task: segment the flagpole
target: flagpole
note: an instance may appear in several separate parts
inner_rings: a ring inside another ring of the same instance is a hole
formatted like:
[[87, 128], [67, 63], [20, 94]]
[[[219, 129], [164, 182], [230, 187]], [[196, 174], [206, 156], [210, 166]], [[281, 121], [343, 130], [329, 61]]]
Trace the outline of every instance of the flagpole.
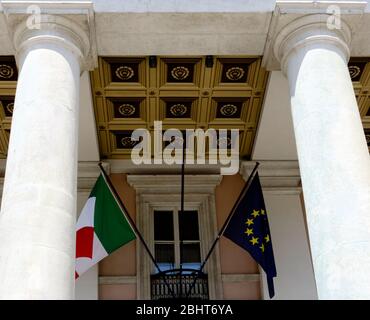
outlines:
[[219, 232], [210, 249], [206, 257], [199, 270], [199, 272], [195, 279], [186, 296], [187, 297], [191, 292], [191, 291], [194, 287], [199, 274], [203, 269], [208, 260], [221, 237], [226, 229], [232, 218], [235, 212], [235, 211], [245, 194], [248, 190], [252, 182], [252, 180], [260, 164], [261, 163], [257, 162], [256, 163], [243, 188], [239, 195], [238, 199], [237, 200], [231, 210], [229, 215], [225, 221]]
[[[181, 207], [180, 212], [182, 217], [184, 213], [184, 205], [185, 199], [184, 201], [185, 187], [185, 161], [186, 141], [186, 137], [184, 138], [183, 136], [183, 143], [182, 147], [183, 151], [182, 158], [181, 181]], [[180, 230], [179, 234], [180, 240], [180, 297], [181, 299], [183, 294], [182, 285], [182, 279], [183, 259], [183, 240], [182, 235]]]
[[[106, 172], [100, 161], [99, 163], [99, 167], [103, 175], [106, 182], [107, 182], [110, 189], [112, 191], [117, 202], [123, 212], [124, 215], [129, 222], [130, 225], [134, 231], [136, 235], [140, 240], [148, 254], [151, 260], [152, 261], [159, 272], [162, 272], [154, 257], [149, 248], [143, 237], [137, 227], [135, 223], [131, 217], [123, 202], [119, 196], [109, 177]], [[174, 293], [165, 278], [165, 282], [169, 290], [173, 297], [175, 298]]]

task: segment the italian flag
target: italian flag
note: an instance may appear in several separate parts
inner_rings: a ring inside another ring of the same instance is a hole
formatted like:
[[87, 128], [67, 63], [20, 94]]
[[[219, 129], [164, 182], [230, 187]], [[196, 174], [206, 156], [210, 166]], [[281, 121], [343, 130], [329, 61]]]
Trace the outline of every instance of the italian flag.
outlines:
[[100, 175], [78, 219], [76, 229], [76, 261], [75, 276], [76, 280], [82, 274], [94, 265], [114, 251], [132, 240], [136, 238], [133, 230], [111, 191], [104, 177]]

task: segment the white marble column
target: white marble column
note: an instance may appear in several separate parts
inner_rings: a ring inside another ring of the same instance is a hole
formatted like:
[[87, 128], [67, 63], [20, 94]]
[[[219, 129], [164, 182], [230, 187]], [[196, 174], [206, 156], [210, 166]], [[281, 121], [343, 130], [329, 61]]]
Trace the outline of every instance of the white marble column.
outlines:
[[0, 299], [74, 299], [75, 229], [77, 166], [77, 151], [80, 66], [89, 47], [89, 41], [83, 30], [75, 23], [60, 16], [42, 15], [41, 29], [28, 29], [25, 22], [20, 24], [15, 31], [14, 40], [20, 73], [17, 87], [8, 154], [0, 218]]
[[275, 41], [274, 52], [289, 80], [293, 121], [306, 208], [310, 241], [312, 252], [315, 276], [319, 299], [370, 299], [370, 159], [354, 91], [347, 66], [350, 53], [349, 46], [352, 32], [343, 20], [341, 29], [329, 30], [326, 25], [327, 15], [309, 15], [298, 19], [287, 25], [278, 35]]

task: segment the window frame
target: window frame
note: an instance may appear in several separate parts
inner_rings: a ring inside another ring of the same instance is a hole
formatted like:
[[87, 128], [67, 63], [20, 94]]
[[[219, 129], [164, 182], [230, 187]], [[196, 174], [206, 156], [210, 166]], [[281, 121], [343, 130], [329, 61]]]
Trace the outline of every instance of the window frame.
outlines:
[[[136, 190], [136, 219], [137, 225], [149, 247], [152, 253], [154, 253], [154, 210], [161, 210], [165, 211], [169, 208], [179, 206], [181, 199], [181, 189], [180, 185], [181, 179], [176, 175], [128, 175], [127, 180], [130, 185]], [[207, 253], [218, 233], [215, 199], [215, 188], [222, 180], [222, 175], [188, 175], [185, 179], [185, 210], [198, 210], [199, 235], [201, 244], [201, 258], [205, 257]], [[151, 298], [150, 287], [150, 277], [153, 271], [153, 264], [140, 241], [136, 241], [137, 289], [137, 299], [149, 300]], [[203, 271], [208, 274], [209, 295], [210, 299], [223, 299], [221, 270], [218, 246], [217, 246], [206, 265]]]

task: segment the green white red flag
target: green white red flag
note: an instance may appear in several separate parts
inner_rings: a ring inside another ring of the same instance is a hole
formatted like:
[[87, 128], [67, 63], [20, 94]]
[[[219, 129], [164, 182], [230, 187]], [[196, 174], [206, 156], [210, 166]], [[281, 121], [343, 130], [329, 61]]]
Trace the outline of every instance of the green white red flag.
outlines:
[[120, 207], [104, 177], [100, 175], [79, 217], [76, 227], [76, 260], [75, 277], [76, 279], [85, 272], [112, 252], [136, 238], [134, 231], [129, 222], [126, 218], [125, 214]]

